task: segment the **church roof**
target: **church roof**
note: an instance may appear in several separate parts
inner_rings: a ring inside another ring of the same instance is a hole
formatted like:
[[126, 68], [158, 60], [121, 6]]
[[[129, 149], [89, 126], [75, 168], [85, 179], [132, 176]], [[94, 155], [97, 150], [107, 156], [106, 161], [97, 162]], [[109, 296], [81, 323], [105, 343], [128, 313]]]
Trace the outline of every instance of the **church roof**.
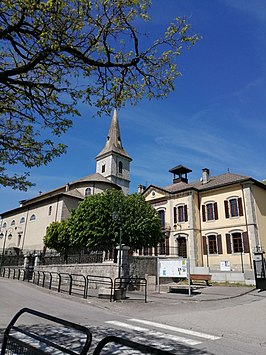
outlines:
[[61, 195], [65, 195], [82, 200], [85, 197], [75, 188], [87, 182], [90, 183], [94, 182], [98, 183], [102, 183], [109, 184], [111, 188], [119, 188], [119, 186], [98, 173], [93, 174], [89, 175], [82, 178], [66, 184], [57, 188], [50, 190], [46, 192], [40, 193], [40, 195], [34, 197], [26, 200], [20, 201], [20, 207], [14, 209], [0, 214], [2, 216], [13, 211], [17, 210], [22, 207], [30, 205], [40, 201], [44, 201], [55, 196]]
[[113, 115], [108, 134], [105, 146], [96, 157], [96, 161], [97, 160], [101, 157], [110, 153], [116, 153], [123, 156], [128, 158], [128, 159], [132, 160], [123, 147], [121, 138], [117, 112], [115, 108]]

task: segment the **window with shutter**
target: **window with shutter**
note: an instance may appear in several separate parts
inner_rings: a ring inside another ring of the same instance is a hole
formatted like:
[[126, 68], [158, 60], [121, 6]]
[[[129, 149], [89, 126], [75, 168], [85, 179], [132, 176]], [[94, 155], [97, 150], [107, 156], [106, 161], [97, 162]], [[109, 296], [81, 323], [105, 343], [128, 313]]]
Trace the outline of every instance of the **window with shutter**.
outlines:
[[209, 235], [208, 238], [208, 248], [209, 254], [217, 254], [217, 240], [216, 235]]
[[204, 222], [207, 221], [213, 221], [218, 219], [218, 206], [216, 202], [208, 202], [204, 205], [202, 205], [202, 217]]
[[240, 197], [231, 197], [224, 201], [225, 209], [225, 214], [226, 218], [232, 218], [236, 217], [243, 216], [243, 209], [242, 198]]
[[187, 206], [185, 205], [177, 205], [179, 206], [174, 207], [174, 223], [178, 223], [184, 222], [188, 220], [187, 211]]
[[238, 253], [243, 252], [242, 236], [240, 232], [234, 232], [236, 233], [232, 233], [232, 241], [233, 251], [234, 253]]

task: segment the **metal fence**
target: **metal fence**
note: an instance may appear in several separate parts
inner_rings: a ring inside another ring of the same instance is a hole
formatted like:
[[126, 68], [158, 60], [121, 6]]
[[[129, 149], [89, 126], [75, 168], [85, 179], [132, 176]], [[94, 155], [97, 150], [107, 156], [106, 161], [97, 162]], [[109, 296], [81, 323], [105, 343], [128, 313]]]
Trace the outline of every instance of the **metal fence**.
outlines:
[[116, 278], [113, 282], [112, 278], [98, 275], [87, 275], [79, 274], [61, 273], [46, 271], [37, 271], [27, 272], [27, 270], [16, 268], [4, 267], [1, 271], [1, 275], [2, 277], [14, 279], [31, 282], [35, 285], [71, 295], [81, 297], [86, 299], [89, 297], [108, 298], [110, 302], [123, 299], [140, 300], [144, 299], [144, 302], [147, 302], [147, 280], [144, 278], [136, 278], [132, 277], [128, 278]]

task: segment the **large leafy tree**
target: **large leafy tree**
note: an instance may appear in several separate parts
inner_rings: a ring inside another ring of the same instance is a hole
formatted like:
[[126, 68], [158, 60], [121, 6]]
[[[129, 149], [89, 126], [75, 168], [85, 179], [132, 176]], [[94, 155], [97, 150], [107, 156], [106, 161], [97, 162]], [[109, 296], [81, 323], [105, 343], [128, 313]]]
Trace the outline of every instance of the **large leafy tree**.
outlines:
[[136, 104], [142, 97], [153, 98], [164, 97], [174, 89], [174, 79], [181, 74], [176, 67], [176, 59], [181, 53], [184, 46], [194, 44], [199, 36], [190, 34], [190, 27], [184, 19], [177, 18], [166, 30], [161, 38], [148, 42], [136, 27], [137, 21], [149, 21], [148, 11], [151, 0], [1, 0], [0, 5], [0, 161], [0, 185], [26, 190], [31, 184], [26, 173], [21, 175], [11, 174], [8, 169], [13, 165], [21, 164], [28, 168], [45, 164], [64, 152], [66, 147], [58, 142], [56, 137], [66, 131], [72, 124], [72, 115], [78, 115], [76, 105], [79, 99], [98, 108], [99, 112], [109, 112], [112, 107], [119, 107], [127, 101]]
[[55, 222], [51, 223], [49, 227], [47, 229], [46, 234], [43, 241], [45, 246], [51, 249], [53, 249], [63, 254], [66, 261], [68, 253], [72, 246], [71, 237], [69, 233], [68, 226], [68, 221], [63, 221], [61, 222]]
[[85, 248], [112, 249], [120, 243], [125, 244], [133, 248], [148, 246], [155, 246], [162, 240], [162, 236], [160, 220], [156, 211], [146, 202], [142, 196], [135, 194], [126, 197], [121, 191], [113, 190], [108, 190], [100, 194], [88, 196], [85, 200], [81, 202], [77, 208], [72, 214], [68, 221], [68, 226], [71, 237], [72, 245], [81, 248]]

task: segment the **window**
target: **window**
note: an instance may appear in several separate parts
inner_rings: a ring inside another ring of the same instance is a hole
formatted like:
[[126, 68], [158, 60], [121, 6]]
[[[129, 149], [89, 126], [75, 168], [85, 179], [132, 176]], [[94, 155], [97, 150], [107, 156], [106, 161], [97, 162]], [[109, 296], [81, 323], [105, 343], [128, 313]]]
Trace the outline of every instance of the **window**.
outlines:
[[17, 247], [21, 247], [20, 246], [22, 235], [22, 233], [19, 233], [18, 236]]
[[232, 236], [232, 243], [233, 251], [234, 253], [243, 252], [242, 238], [241, 233], [233, 233]]
[[15, 224], [15, 220], [12, 220], [11, 222], [11, 226], [14, 226]]
[[105, 171], [105, 164], [103, 164], [102, 167], [102, 173], [106, 172]]
[[184, 237], [178, 237], [177, 240], [177, 252], [179, 257], [187, 258], [187, 245], [186, 238]]
[[6, 228], [7, 227], [7, 223], [5, 221], [3, 224], [3, 228]]
[[203, 236], [202, 238], [203, 255], [212, 255], [223, 254], [222, 247], [222, 242], [221, 235], [219, 234], [210, 234], [206, 236]]
[[163, 210], [159, 210], [158, 213], [160, 218], [161, 224], [161, 226], [164, 230], [165, 226], [165, 211]]
[[225, 214], [226, 218], [231, 218], [236, 217], [243, 216], [243, 209], [242, 202], [242, 198], [237, 197], [233, 197], [224, 201], [225, 210]]
[[51, 216], [52, 212], [52, 206], [49, 206], [48, 213], [49, 216]]
[[30, 218], [30, 221], [36, 220], [36, 218], [35, 214], [32, 214]]
[[20, 221], [21, 225], [23, 223], [25, 223], [25, 218], [23, 217], [21, 217]]
[[174, 208], [174, 223], [183, 222], [189, 221], [188, 220], [187, 205], [179, 205], [175, 207]]
[[91, 195], [91, 188], [86, 188], [85, 192], [85, 196], [87, 196]]
[[249, 253], [250, 251], [248, 233], [246, 232], [241, 232], [235, 231], [237, 232], [234, 232], [226, 234], [227, 253], [229, 254], [234, 253], [240, 253], [244, 252], [245, 253]]
[[218, 207], [216, 202], [208, 202], [203, 205], [202, 206], [202, 219], [205, 223], [205, 221], [209, 221], [218, 220]]
[[123, 172], [123, 164], [120, 160], [119, 162], [119, 169], [118, 170], [121, 175]]

